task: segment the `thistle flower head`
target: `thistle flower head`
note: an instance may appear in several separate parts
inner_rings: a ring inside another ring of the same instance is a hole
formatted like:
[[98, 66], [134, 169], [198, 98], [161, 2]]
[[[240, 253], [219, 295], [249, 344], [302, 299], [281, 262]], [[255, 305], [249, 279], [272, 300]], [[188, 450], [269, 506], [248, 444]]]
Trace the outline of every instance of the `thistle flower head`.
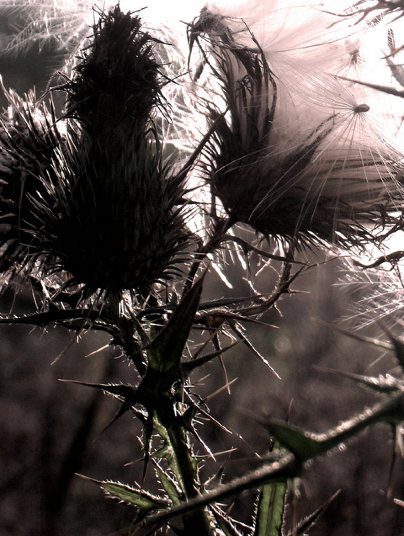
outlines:
[[[327, 71], [313, 68], [313, 56], [310, 52], [297, 73], [291, 73], [296, 58], [293, 50], [271, 49], [268, 44], [261, 46], [251, 28], [222, 14], [205, 9], [189, 29], [190, 48], [199, 48], [200, 63], [193, 76], [197, 105], [205, 114], [214, 131], [207, 154], [206, 174], [214, 192], [234, 222], [241, 222], [266, 235], [311, 243], [317, 240], [349, 245], [358, 244], [371, 238], [370, 230], [383, 226], [391, 213], [401, 208], [403, 192], [399, 177], [402, 173], [400, 164], [401, 154], [386, 142], [367, 117], [370, 106], [357, 100], [350, 90]], [[320, 53], [321, 41], [314, 57]], [[323, 54], [327, 54], [328, 48], [324, 45]], [[204, 70], [209, 73], [204, 79]]]
[[[152, 49], [161, 44], [142, 29], [139, 17], [124, 13], [117, 7], [110, 12], [102, 14], [93, 28], [93, 39], [77, 60], [72, 79], [67, 81], [61, 89], [67, 94], [66, 112], [61, 120], [66, 132], [62, 135], [55, 123], [43, 107], [39, 131], [34, 118], [35, 105], [32, 100], [27, 105], [20, 100], [9, 100], [12, 111], [23, 119], [23, 133], [19, 135], [18, 126], [3, 122], [3, 148], [8, 175], [4, 175], [3, 201], [7, 203], [5, 192], [13, 189], [13, 230], [15, 239], [14, 262], [39, 266], [45, 273], [66, 272], [74, 283], [92, 290], [118, 291], [131, 288], [147, 293], [153, 283], [165, 281], [179, 272], [190, 237], [185, 225], [187, 209], [184, 199], [183, 179], [175, 175], [163, 158], [163, 145], [158, 136], [154, 119], [158, 115], [163, 118], [168, 111], [161, 94], [161, 88], [165, 81]], [[43, 154], [37, 157], [43, 145]]]

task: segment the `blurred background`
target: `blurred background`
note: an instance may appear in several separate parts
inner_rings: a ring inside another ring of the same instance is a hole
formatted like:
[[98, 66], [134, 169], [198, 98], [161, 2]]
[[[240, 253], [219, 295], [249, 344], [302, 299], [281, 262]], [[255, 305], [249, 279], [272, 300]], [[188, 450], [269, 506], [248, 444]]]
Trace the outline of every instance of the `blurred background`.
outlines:
[[[79, 473], [93, 479], [116, 480], [129, 484], [141, 480], [143, 468], [139, 424], [129, 412], [102, 433], [119, 407], [118, 402], [90, 388], [59, 381], [63, 379], [97, 382], [137, 383], [135, 371], [120, 355], [119, 349], [103, 348], [109, 339], [98, 332], [87, 332], [77, 339], [78, 334], [57, 328], [42, 329], [18, 325], [0, 325], [0, 535], [31, 536], [100, 536], [126, 533], [135, 516], [132, 509], [104, 496], [95, 483], [75, 475]], [[351, 303], [360, 297], [352, 294], [348, 286], [335, 285], [341, 274], [341, 265], [336, 261], [321, 263], [322, 259], [313, 255], [311, 260], [320, 264], [297, 279], [292, 288], [296, 292], [282, 297], [275, 308], [260, 319], [269, 326], [247, 325], [246, 334], [279, 374], [280, 380], [243, 344], [223, 355], [229, 380], [234, 380], [230, 396], [224, 388], [209, 401], [212, 415], [234, 433], [228, 433], [211, 422], [203, 422], [198, 432], [217, 455], [217, 461], [207, 460], [201, 475], [202, 479], [223, 468], [225, 482], [253, 467], [259, 455], [268, 451], [269, 436], [259, 421], [276, 418], [285, 419], [291, 402], [290, 422], [314, 432], [323, 432], [378, 401], [377, 396], [348, 380], [316, 369], [314, 365], [356, 373], [373, 375], [397, 372], [394, 357], [346, 336], [318, 321], [334, 324], [351, 311]], [[396, 536], [404, 533], [404, 509], [393, 502], [393, 498], [404, 499], [404, 463], [398, 455], [390, 476], [394, 446], [392, 432], [386, 425], [371, 428], [351, 443], [320, 459], [305, 469], [301, 481], [292, 486], [288, 513], [291, 523], [314, 511], [339, 489], [340, 493], [310, 533], [314, 536]], [[49, 78], [63, 63], [53, 49], [32, 49], [23, 55], [0, 57], [0, 71], [6, 88], [11, 87], [21, 94], [35, 86], [38, 97], [44, 92]], [[235, 288], [228, 289], [212, 271], [206, 282], [204, 300], [243, 295], [249, 290], [242, 269], [233, 267], [229, 276]], [[225, 383], [220, 364], [215, 362], [204, 366], [193, 379], [195, 390], [203, 399], [221, 389]], [[20, 288], [16, 293], [11, 288], [0, 297], [0, 313], [23, 314], [34, 311], [30, 289]], [[256, 496], [254, 492], [247, 492], [228, 504], [233, 515], [248, 525]], [[277, 279], [276, 271], [269, 267], [262, 271], [256, 282], [262, 292], [271, 291]], [[4, 47], [12, 29], [6, 17], [0, 19], [0, 46]], [[368, 329], [367, 335], [379, 336], [384, 332], [378, 326]], [[6, 100], [0, 95], [0, 106], [6, 106]]]

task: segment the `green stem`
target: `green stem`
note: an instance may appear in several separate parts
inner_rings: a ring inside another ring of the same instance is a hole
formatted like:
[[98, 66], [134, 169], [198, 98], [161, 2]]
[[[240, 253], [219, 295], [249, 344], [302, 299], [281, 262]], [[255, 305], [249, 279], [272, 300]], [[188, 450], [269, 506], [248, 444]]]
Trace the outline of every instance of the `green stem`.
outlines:
[[[195, 463], [193, 463], [190, 449], [187, 444], [187, 432], [176, 421], [172, 425], [166, 428], [169, 440], [175, 457], [177, 477], [180, 483], [187, 500], [188, 501], [199, 496], [196, 485], [197, 471]], [[212, 529], [207, 512], [204, 508], [201, 508], [188, 513], [183, 516], [184, 529], [186, 534], [191, 534], [194, 536], [212, 536]]]

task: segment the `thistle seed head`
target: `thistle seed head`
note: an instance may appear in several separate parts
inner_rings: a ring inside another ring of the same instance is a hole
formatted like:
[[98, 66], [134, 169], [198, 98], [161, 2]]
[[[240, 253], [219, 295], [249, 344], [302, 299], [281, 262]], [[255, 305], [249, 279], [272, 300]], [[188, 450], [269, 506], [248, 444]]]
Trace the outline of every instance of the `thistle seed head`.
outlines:
[[[189, 29], [190, 49], [199, 47], [201, 62], [194, 76], [197, 105], [205, 114], [214, 131], [206, 154], [205, 173], [214, 193], [233, 220], [249, 225], [262, 234], [300, 243], [331, 242], [346, 246], [357, 245], [371, 239], [374, 230], [391, 222], [398, 223], [393, 214], [401, 210], [403, 197], [401, 154], [389, 146], [367, 123], [365, 117], [369, 110], [367, 103], [357, 102], [347, 89], [330, 75], [322, 72], [299, 72], [300, 85], [289, 86], [278, 63], [274, 67], [250, 30], [244, 28], [250, 39], [249, 47], [244, 36], [240, 45], [239, 31], [233, 32], [225, 17], [205, 10]], [[209, 73], [203, 78], [204, 70]]]

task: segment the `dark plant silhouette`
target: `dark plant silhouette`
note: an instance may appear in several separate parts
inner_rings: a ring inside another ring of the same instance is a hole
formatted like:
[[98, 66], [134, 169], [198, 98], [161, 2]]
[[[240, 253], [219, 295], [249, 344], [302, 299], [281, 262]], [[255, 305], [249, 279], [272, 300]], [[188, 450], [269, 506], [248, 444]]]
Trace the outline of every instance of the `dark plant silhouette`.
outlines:
[[[397, 263], [402, 255], [387, 253], [388, 240], [402, 229], [403, 191], [403, 158], [392, 133], [389, 138], [372, 117], [371, 107], [341, 73], [358, 64], [359, 51], [353, 55], [354, 37], [347, 45], [347, 27], [337, 39], [320, 38], [309, 46], [303, 39], [287, 50], [255, 33], [253, 16], [250, 22], [232, 12], [206, 7], [187, 26], [188, 54], [167, 42], [166, 33], [146, 28], [140, 12], [125, 12], [118, 5], [108, 11], [96, 10], [90, 36], [77, 31], [78, 47], [55, 85], [38, 102], [33, 91], [24, 98], [2, 87], [9, 106], [0, 123], [0, 264], [3, 291], [21, 284], [30, 287], [35, 308], [27, 314], [2, 314], [0, 323], [43, 327], [60, 326], [80, 336], [87, 331], [102, 332], [109, 347], [117, 348], [131, 368], [124, 382], [115, 379], [113, 363], [94, 381], [63, 380], [72, 392], [85, 386], [92, 394], [82, 408], [83, 417], [74, 429], [60, 469], [50, 480], [47, 510], [50, 521], [42, 533], [52, 534], [74, 475], [79, 469], [103, 391], [120, 404], [108, 427], [130, 413], [141, 426], [142, 474], [135, 485], [83, 476], [97, 483], [106, 494], [133, 507], [133, 525], [124, 528], [126, 534], [152, 534], [160, 530], [187, 535], [257, 535], [306, 534], [339, 493], [334, 490], [301, 521], [286, 515], [290, 483], [301, 477], [310, 463], [345, 445], [375, 423], [385, 423], [394, 431], [396, 453], [402, 448], [404, 344], [386, 328], [387, 341], [356, 335], [365, 342], [393, 354], [400, 374], [375, 376], [329, 370], [374, 390], [384, 398], [322, 433], [310, 433], [297, 426], [265, 416], [262, 412], [246, 416], [268, 435], [268, 446], [241, 475], [225, 479], [215, 464], [218, 455], [204, 436], [202, 422], [243, 440], [216, 417], [198, 391], [199, 370], [203, 365], [219, 360], [224, 384], [217, 389], [232, 391], [225, 364], [226, 353], [243, 347], [277, 378], [273, 362], [256, 347], [250, 334], [254, 328], [273, 329], [266, 319], [284, 296], [293, 293], [296, 280], [315, 271], [316, 259], [354, 258], [344, 263], [353, 271], [366, 266], [376, 270], [383, 262]], [[220, 298], [207, 296], [213, 274], [225, 281], [240, 265], [248, 270], [243, 292]], [[248, 490], [256, 490], [256, 498], [246, 526], [241, 524], [226, 501]], [[298, 26], [315, 22], [327, 30], [337, 18], [305, 8], [309, 14]], [[268, 267], [277, 273], [275, 279], [260, 292], [258, 272]], [[66, 101], [62, 112], [53, 104], [53, 96], [61, 93]], [[344, 52], [345, 65], [332, 63], [335, 50]], [[20, 37], [28, 43], [34, 34], [29, 23]], [[54, 437], [45, 429], [43, 448], [45, 454]], [[356, 19], [359, 24], [371, 11], [366, 7]], [[197, 136], [194, 140], [181, 143], [177, 135]], [[54, 5], [51, 19], [57, 28], [58, 10]], [[395, 12], [380, 2], [375, 8]], [[395, 64], [388, 61], [386, 68], [394, 73]], [[372, 99], [371, 85], [362, 83]], [[283, 16], [272, 3], [273, 15]]]

